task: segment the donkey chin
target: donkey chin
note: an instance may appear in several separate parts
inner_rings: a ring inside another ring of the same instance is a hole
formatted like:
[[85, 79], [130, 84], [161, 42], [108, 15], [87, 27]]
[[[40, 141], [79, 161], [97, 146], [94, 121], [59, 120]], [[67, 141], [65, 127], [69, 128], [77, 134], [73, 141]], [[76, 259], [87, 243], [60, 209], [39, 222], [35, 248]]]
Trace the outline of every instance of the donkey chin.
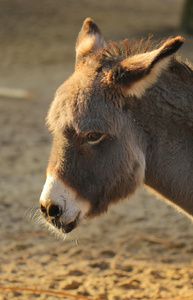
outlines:
[[63, 183], [60, 179], [54, 176], [48, 175], [40, 198], [40, 208], [42, 215], [46, 220], [50, 224], [61, 232], [65, 233], [69, 233], [79, 225], [84, 220], [90, 209], [90, 205], [87, 201], [83, 199], [79, 199], [75, 192], [70, 188]]

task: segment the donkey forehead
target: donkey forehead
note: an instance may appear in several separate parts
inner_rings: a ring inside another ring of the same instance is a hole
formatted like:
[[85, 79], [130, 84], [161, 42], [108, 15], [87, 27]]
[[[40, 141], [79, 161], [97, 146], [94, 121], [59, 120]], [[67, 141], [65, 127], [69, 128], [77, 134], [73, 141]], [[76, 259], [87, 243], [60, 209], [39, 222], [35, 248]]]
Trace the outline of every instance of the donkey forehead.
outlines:
[[65, 82], [59, 87], [54, 100], [50, 108], [47, 119], [47, 123], [52, 131], [64, 131], [66, 127], [73, 127], [77, 133], [83, 132], [96, 131], [107, 132], [113, 135], [116, 135], [124, 125], [124, 115], [121, 109], [113, 104], [111, 97], [108, 93], [108, 89], [104, 83], [103, 76], [91, 70], [84, 70], [76, 72]]

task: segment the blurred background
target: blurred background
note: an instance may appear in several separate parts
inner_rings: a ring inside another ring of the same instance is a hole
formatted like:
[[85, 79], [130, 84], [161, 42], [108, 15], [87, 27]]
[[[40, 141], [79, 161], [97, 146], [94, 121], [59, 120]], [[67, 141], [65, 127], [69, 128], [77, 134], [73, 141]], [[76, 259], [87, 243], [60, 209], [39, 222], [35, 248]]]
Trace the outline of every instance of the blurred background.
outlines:
[[[106, 40], [118, 41], [127, 38], [138, 38], [147, 37], [151, 34], [157, 39], [166, 38], [170, 36], [182, 35], [187, 40], [179, 52], [183, 59], [193, 60], [193, 35], [184, 29], [184, 0], [96, 0], [40, 0], [27, 1], [21, 0], [0, 0], [0, 156], [0, 287], [15, 286], [57, 290], [94, 299], [122, 300], [127, 299], [178, 299], [193, 294], [193, 274], [192, 270], [193, 260], [193, 226], [187, 218], [153, 196], [148, 194], [142, 189], [130, 200], [111, 208], [108, 214], [84, 225], [64, 241], [56, 239], [33, 218], [45, 179], [46, 167], [50, 151], [51, 137], [44, 124], [47, 111], [57, 88], [74, 70], [76, 39], [85, 17], [91, 17], [101, 29]], [[7, 289], [0, 291], [0, 299], [53, 299], [57, 299], [61, 297], [38, 292], [26, 292]], [[25, 90], [26, 94], [17, 96], [14, 91], [12, 95], [1, 94], [1, 88]], [[63, 299], [72, 299], [68, 297], [63, 295]]]

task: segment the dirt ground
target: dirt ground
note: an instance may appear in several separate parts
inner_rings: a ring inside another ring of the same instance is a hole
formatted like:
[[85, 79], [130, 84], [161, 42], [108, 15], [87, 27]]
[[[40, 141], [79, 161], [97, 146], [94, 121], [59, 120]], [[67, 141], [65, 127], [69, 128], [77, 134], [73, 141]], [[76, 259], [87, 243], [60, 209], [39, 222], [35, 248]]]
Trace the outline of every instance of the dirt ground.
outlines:
[[127, 300], [132, 299], [179, 299], [193, 299], [193, 224], [189, 219], [142, 189], [131, 199], [110, 208], [107, 214], [85, 224], [68, 236], [65, 240], [57, 239], [38, 223], [38, 218], [33, 216], [37, 209], [39, 197], [45, 178], [45, 172], [50, 150], [51, 138], [44, 124], [45, 116], [56, 89], [74, 70], [74, 47], [76, 38], [84, 19], [89, 16], [97, 22], [107, 40], [119, 40], [129, 37], [142, 37], [152, 33], [158, 38], [181, 34], [187, 39], [180, 52], [181, 57], [193, 61], [193, 36], [181, 32], [179, 26], [183, 0], [151, 0], [147, 1], [137, 0], [85, 0], [81, 1], [73, 0], [35, 0], [31, 1], [17, 0], [0, 0], [0, 86], [5, 87], [27, 89], [33, 93], [33, 97], [29, 99], [0, 98], [0, 252], [0, 300], [69, 299]]

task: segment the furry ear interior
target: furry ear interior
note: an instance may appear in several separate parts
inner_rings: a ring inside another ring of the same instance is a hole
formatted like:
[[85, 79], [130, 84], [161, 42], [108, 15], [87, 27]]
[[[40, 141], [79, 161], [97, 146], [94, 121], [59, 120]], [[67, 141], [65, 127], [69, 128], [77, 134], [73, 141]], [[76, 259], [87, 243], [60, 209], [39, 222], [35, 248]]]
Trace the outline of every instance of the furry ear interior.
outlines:
[[121, 85], [125, 94], [135, 96], [139, 98], [144, 94], [146, 90], [152, 86], [160, 75], [162, 71], [168, 67], [171, 58], [174, 53], [180, 48], [184, 41], [182, 37], [178, 36], [175, 38], [170, 38], [159, 48], [150, 52], [145, 53], [136, 55], [129, 57], [122, 61], [116, 64], [109, 74], [109, 81]]
[[100, 30], [93, 20], [91, 18], [87, 18], [84, 22], [78, 37], [77, 39], [76, 48], [76, 64], [82, 58], [86, 56], [92, 51], [97, 51], [97, 50], [106, 46], [106, 43]]

